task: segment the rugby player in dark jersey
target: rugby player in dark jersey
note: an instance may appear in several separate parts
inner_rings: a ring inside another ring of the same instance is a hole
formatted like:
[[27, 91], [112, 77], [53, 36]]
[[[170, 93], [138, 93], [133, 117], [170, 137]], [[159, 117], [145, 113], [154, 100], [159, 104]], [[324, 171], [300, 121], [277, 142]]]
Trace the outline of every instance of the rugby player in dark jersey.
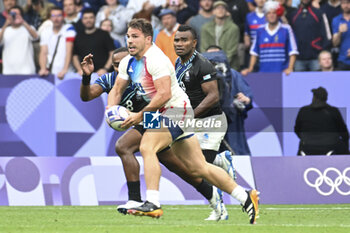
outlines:
[[[216, 129], [205, 127], [199, 127], [194, 129], [204, 155], [207, 161], [221, 167], [234, 179], [235, 173], [232, 163], [231, 153], [228, 150], [218, 154], [221, 143], [226, 133], [227, 127], [227, 122], [226, 117], [221, 108], [219, 100], [220, 100], [219, 94], [218, 83], [216, 76], [216, 70], [209, 60], [196, 51], [197, 37], [195, 30], [191, 27], [186, 25], [181, 25], [175, 35], [174, 42], [174, 49], [178, 57], [175, 64], [176, 76], [180, 85], [189, 97], [192, 107], [193, 107], [196, 120], [204, 122], [221, 121], [221, 126]], [[221, 217], [222, 221], [228, 219], [228, 213], [224, 207]], [[217, 217], [214, 211], [206, 220], [216, 220]]]
[[[137, 125], [125, 132], [116, 142], [116, 153], [120, 156], [123, 166], [127, 182], [128, 190], [129, 200], [126, 204], [116, 207], [120, 213], [126, 214], [128, 209], [137, 207], [143, 204], [141, 200], [139, 174], [140, 167], [138, 162], [133, 153], [138, 152], [142, 135], [145, 131], [142, 125]], [[91, 74], [94, 69], [93, 64], [93, 55], [90, 54], [86, 56], [81, 64], [84, 73], [80, 91], [80, 96], [83, 101], [89, 101], [100, 96], [104, 92], [109, 93], [113, 86], [118, 73], [118, 67], [120, 60], [128, 54], [127, 48], [119, 48], [113, 52], [112, 59], [112, 64], [114, 68], [113, 72], [105, 74], [97, 79], [94, 84], [90, 84]], [[222, 213], [222, 194], [220, 190], [210, 185], [201, 178], [194, 178], [191, 174], [179, 159], [172, 152], [170, 148], [158, 154], [159, 161], [170, 170], [178, 175], [187, 182], [196, 188], [209, 202], [214, 211], [218, 217], [214, 220], [219, 220]], [[140, 111], [147, 103], [137, 92], [133, 86], [130, 84], [124, 93], [120, 104], [132, 111]]]

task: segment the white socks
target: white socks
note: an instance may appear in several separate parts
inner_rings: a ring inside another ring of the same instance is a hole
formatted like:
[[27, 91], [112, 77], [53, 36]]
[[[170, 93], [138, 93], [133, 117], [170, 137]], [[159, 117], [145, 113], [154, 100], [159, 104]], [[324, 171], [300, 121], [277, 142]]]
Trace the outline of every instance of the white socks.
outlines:
[[159, 196], [159, 191], [157, 190], [146, 190], [146, 200], [154, 204], [158, 207], [160, 207]]
[[232, 192], [230, 195], [236, 199], [244, 205], [244, 204], [246, 201], [248, 197], [248, 195], [244, 188], [240, 186], [237, 186]]

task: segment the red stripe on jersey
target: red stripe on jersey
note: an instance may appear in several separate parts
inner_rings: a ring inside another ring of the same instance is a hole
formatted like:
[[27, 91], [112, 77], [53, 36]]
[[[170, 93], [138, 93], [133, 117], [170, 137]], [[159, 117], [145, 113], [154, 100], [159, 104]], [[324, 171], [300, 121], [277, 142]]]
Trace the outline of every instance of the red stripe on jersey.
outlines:
[[281, 48], [285, 47], [285, 43], [265, 43], [267, 44], [262, 44], [258, 47], [263, 48], [272, 48], [281, 47]]
[[311, 42], [311, 46], [319, 50], [322, 50], [322, 47], [316, 44], [318, 42], [323, 38], [319, 37], [317, 38]]
[[66, 42], [74, 42], [75, 41], [75, 37], [67, 37], [66, 40]]
[[317, 22], [319, 22], [319, 19], [318, 18], [312, 10], [311, 7], [309, 7], [307, 8], [309, 12], [316, 21]]
[[183, 122], [187, 113], [187, 107], [186, 109], [187, 103], [188, 102], [184, 101], [184, 111], [182, 120]]
[[249, 25], [250, 30], [251, 29], [255, 29], [259, 28], [260, 25], [258, 24], [254, 25]]
[[296, 12], [298, 13], [293, 17], [293, 22], [294, 24], [296, 20], [299, 15], [302, 11], [302, 8], [298, 8], [300, 9]]

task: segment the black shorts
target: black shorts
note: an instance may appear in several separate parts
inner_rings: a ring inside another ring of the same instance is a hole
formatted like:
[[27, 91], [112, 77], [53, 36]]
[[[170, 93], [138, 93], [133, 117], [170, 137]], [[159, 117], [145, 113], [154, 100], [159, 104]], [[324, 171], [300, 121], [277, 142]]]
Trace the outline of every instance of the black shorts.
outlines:
[[146, 129], [144, 129], [143, 125], [137, 124], [139, 125], [135, 125], [134, 128], [136, 130], [142, 135], [145, 133]]

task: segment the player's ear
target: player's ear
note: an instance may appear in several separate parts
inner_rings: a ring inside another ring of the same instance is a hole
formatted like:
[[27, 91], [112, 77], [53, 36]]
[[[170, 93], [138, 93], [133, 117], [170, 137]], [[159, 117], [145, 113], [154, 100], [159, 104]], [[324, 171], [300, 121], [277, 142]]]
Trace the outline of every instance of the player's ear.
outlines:
[[151, 44], [152, 44], [153, 39], [152, 36], [147, 36], [146, 39], [147, 42]]
[[194, 39], [193, 42], [193, 47], [196, 48], [197, 47], [197, 43], [198, 43], [197, 39]]

